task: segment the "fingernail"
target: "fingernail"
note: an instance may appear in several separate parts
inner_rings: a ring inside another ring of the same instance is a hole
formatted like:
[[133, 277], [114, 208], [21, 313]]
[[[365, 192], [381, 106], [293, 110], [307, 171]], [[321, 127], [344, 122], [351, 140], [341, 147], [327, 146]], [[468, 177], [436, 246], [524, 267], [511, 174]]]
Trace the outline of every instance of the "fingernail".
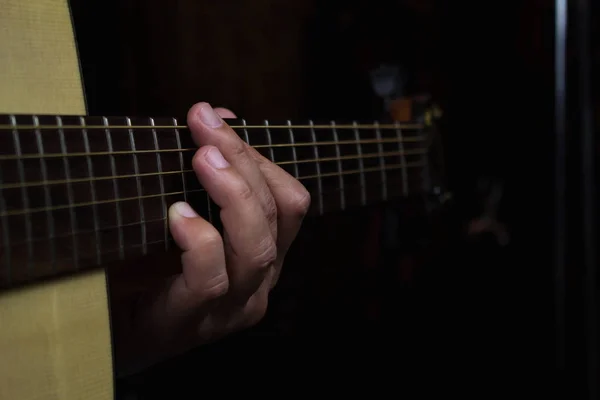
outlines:
[[194, 211], [190, 205], [184, 202], [179, 202], [174, 204], [174, 210], [181, 216], [187, 218], [194, 218], [198, 217], [198, 214]]
[[219, 127], [222, 123], [222, 119], [220, 117], [213, 109], [209, 104], [204, 104], [200, 110], [199, 115], [200, 120], [206, 125], [210, 127], [215, 128]]
[[221, 153], [217, 148], [211, 148], [205, 155], [206, 159], [211, 166], [217, 169], [221, 169], [229, 167], [230, 165], [224, 158]]

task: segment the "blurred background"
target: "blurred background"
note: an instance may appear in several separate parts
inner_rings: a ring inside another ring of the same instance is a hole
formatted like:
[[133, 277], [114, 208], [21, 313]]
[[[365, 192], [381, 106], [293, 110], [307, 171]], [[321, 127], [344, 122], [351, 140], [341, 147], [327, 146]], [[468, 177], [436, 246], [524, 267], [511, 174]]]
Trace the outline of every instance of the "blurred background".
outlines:
[[[569, 398], [593, 392], [594, 348], [588, 338], [591, 321], [586, 319], [585, 272], [575, 244], [568, 256], [569, 275], [556, 281], [555, 214], [555, 2], [544, 0], [489, 2], [463, 2], [435, 0], [254, 0], [250, 1], [134, 0], [72, 1], [90, 114], [184, 116], [190, 105], [201, 100], [227, 107], [243, 118], [369, 120], [390, 118], [389, 106], [427, 96], [444, 112], [438, 126], [444, 141], [447, 187], [453, 201], [435, 207], [435, 213], [412, 212], [400, 203], [310, 219], [291, 251], [265, 320], [257, 327], [168, 362], [120, 384], [121, 393], [137, 392], [141, 399], [172, 398], [185, 394], [202, 394], [207, 382], [223, 378], [235, 385], [239, 379], [260, 378], [244, 387], [247, 393], [284, 395], [300, 387], [327, 392], [367, 387], [371, 396], [381, 389], [406, 398], [428, 398], [434, 394], [473, 395], [484, 399], [498, 394], [540, 396], [560, 394], [568, 386]], [[581, 5], [570, 1], [569, 74], [568, 139], [577, 161], [580, 80], [577, 12]], [[487, 203], [500, 188], [496, 217], [502, 229], [476, 229]], [[374, 78], [393, 77], [393, 89], [383, 96], [374, 89]], [[600, 57], [595, 25], [589, 60], [597, 67]], [[588, 82], [598, 111], [597, 81]], [[573, 221], [568, 239], [577, 242], [578, 225]], [[579, 168], [574, 165], [572, 190], [577, 191]], [[564, 332], [561, 315], [569, 315], [567, 337]], [[587, 17], [599, 15], [596, 2]]]

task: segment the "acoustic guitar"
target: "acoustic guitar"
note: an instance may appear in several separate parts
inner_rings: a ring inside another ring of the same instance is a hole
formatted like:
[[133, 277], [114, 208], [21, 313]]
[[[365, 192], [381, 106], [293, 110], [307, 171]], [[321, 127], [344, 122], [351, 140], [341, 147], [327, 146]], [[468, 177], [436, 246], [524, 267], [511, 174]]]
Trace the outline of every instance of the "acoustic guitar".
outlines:
[[[68, 0], [0, 0], [0, 114], [0, 294], [0, 399], [107, 399], [114, 396], [114, 375], [110, 312], [106, 268], [116, 261], [127, 262], [162, 253], [174, 247], [167, 225], [167, 208], [180, 199], [191, 203], [202, 216], [218, 225], [218, 211], [198, 183], [190, 165], [195, 149], [184, 121], [176, 118], [87, 116], [77, 47]], [[244, 140], [305, 184], [313, 199], [311, 213], [316, 216], [411, 196], [421, 196], [434, 191], [436, 178], [431, 161], [436, 142], [433, 127], [422, 122], [334, 122], [248, 121], [241, 119], [228, 121]]]

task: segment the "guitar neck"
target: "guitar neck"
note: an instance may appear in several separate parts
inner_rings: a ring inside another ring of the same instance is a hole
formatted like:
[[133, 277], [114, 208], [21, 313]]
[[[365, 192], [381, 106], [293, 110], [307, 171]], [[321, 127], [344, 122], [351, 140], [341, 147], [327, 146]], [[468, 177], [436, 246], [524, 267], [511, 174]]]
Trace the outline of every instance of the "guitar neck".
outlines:
[[[173, 245], [167, 223], [167, 208], [176, 201], [187, 201], [207, 220], [218, 224], [218, 210], [198, 182], [190, 164], [196, 149], [186, 126], [173, 118], [96, 117], [5, 115], [0, 117], [0, 287], [8, 287], [20, 283], [60, 274], [66, 274], [167, 250]], [[243, 140], [303, 183], [312, 196], [311, 214], [322, 214], [377, 203], [423, 191], [428, 178], [428, 131], [422, 124], [334, 123], [261, 121], [256, 123], [241, 120], [226, 120]]]

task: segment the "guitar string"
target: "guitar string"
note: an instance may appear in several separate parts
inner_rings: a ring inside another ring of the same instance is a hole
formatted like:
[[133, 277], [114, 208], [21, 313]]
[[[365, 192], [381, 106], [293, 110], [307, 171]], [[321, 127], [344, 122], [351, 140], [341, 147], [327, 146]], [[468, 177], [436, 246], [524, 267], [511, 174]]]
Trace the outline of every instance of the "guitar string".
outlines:
[[[0, 190], [17, 189], [25, 187], [33, 187], [51, 185], [65, 185], [79, 183], [85, 183], [108, 180], [138, 178], [170, 175], [194, 172], [193, 168], [185, 170], [177, 170], [158, 172], [143, 173], [119, 175], [109, 175], [97, 177], [79, 178], [75, 178], [59, 180], [37, 181], [21, 183], [12, 183], [0, 185]], [[347, 161], [370, 158], [388, 157], [425, 154], [428, 149], [413, 149], [402, 152], [398, 151], [394, 152], [374, 153], [368, 153], [360, 155], [351, 155], [336, 157], [324, 157], [316, 159], [311, 159], [292, 161], [286, 161], [274, 162], [275, 165], [283, 166], [284, 165], [296, 165], [310, 163], [315, 163], [337, 161]]]
[[[99, 156], [138, 155], [139, 154], [176, 153], [182, 153], [186, 152], [197, 151], [199, 148], [190, 148], [176, 149], [131, 150], [115, 151], [89, 152], [57, 153], [47, 153], [43, 154], [37, 153], [33, 153], [18, 155], [4, 155], [0, 156], [0, 161], [8, 161], [15, 160], [53, 158], [76, 157]], [[374, 139], [352, 140], [337, 141], [307, 142], [283, 143], [268, 145], [251, 145], [254, 149], [261, 149], [295, 147], [299, 147], [341, 145], [393, 143], [398, 143], [401, 141], [397, 138], [387, 138], [385, 139]], [[428, 140], [426, 135], [404, 138], [402, 142], [422, 142]]]
[[[89, 230], [73, 231], [67, 234], [57, 235], [51, 238], [46, 237], [42, 238], [28, 238], [27, 240], [11, 244], [5, 251], [9, 252], [10, 248], [26, 245], [37, 245], [38, 248], [45, 242], [53, 243], [54, 240], [59, 240], [89, 234], [95, 234], [116, 229], [122, 229], [128, 227], [135, 227], [143, 224], [148, 225], [154, 223], [160, 223], [163, 227], [168, 217], [155, 219], [105, 227]], [[76, 270], [87, 270], [101, 265], [98, 260], [98, 254], [95, 253], [90, 255], [83, 254], [74, 259], [73, 256], [56, 258], [55, 263], [61, 264], [76, 263], [81, 266]], [[142, 243], [126, 243], [122, 247], [116, 248], [102, 249], [98, 251], [104, 260], [112, 254], [118, 256], [113, 261], [122, 261], [136, 257], [130, 253], [132, 250], [144, 247]], [[324, 190], [322, 194], [327, 195], [342, 191], [363, 190], [366, 188], [361, 184], [355, 184], [342, 187], [328, 188], [328, 190]], [[145, 243], [146, 248], [152, 247], [160, 245], [162, 249], [164, 244], [175, 244], [175, 240], [171, 234], [167, 234], [164, 239], [156, 240]], [[33, 274], [27, 277], [24, 281], [55, 275], [54, 273], [37, 269]], [[155, 253], [153, 251], [147, 252], [143, 252], [139, 255]], [[9, 263], [8, 265], [9, 272], [13, 270]], [[12, 279], [5, 283], [10, 286]], [[123, 250], [129, 252], [126, 256]]]
[[[31, 243], [45, 242], [54, 239], [66, 239], [76, 235], [85, 235], [109, 231], [119, 229], [123, 229], [132, 227], [136, 227], [143, 224], [149, 225], [157, 223], [163, 224], [167, 218], [166, 216], [162, 218], [156, 218], [125, 223], [118, 225], [113, 225], [101, 227], [97, 229], [77, 230], [72, 230], [68, 233], [56, 235], [50, 238], [49, 236], [32, 238], [16, 242], [11, 242], [10, 246], [22, 246]], [[341, 191], [348, 191], [361, 190], [366, 187], [360, 184], [355, 184], [351, 185], [347, 185], [343, 188], [339, 187], [333, 187], [329, 186], [327, 190], [322, 191], [323, 195], [327, 195], [340, 192]], [[192, 190], [197, 193], [203, 192], [203, 190]]]
[[[98, 201], [94, 202], [81, 202], [73, 204], [63, 205], [51, 207], [42, 207], [7, 211], [0, 213], [0, 217], [5, 217], [19, 215], [23, 215], [47, 211], [53, 211], [88, 206], [103, 204], [112, 204], [127, 201], [176, 195], [187, 193], [188, 194], [194, 192], [189, 190], [186, 192], [181, 191], [140, 196]], [[368, 168], [344, 171], [340, 173], [338, 172], [326, 173], [297, 177], [298, 180], [304, 180], [328, 177], [337, 177], [341, 175], [348, 175], [371, 172], [378, 172], [383, 169], [374, 167]], [[412, 168], [425, 167], [424, 163], [417, 162], [408, 164], [391, 164], [386, 166], [385, 171], [407, 168]], [[198, 192], [205, 192], [202, 188]]]
[[[127, 125], [66, 125], [62, 126], [54, 125], [22, 125], [0, 124], [0, 129], [13, 130], [15, 129], [20, 130], [81, 130], [99, 129], [101, 130], [112, 129], [189, 129], [187, 125]], [[332, 125], [321, 124], [317, 125], [238, 125], [228, 125], [233, 129], [264, 129], [268, 128], [273, 129], [312, 129], [331, 129], [334, 125], [336, 129], [374, 129], [378, 126], [375, 124], [348, 124]], [[398, 124], [383, 124], [379, 125], [379, 129], [392, 129], [415, 130], [423, 129], [425, 124], [413, 123], [400, 123]]]

